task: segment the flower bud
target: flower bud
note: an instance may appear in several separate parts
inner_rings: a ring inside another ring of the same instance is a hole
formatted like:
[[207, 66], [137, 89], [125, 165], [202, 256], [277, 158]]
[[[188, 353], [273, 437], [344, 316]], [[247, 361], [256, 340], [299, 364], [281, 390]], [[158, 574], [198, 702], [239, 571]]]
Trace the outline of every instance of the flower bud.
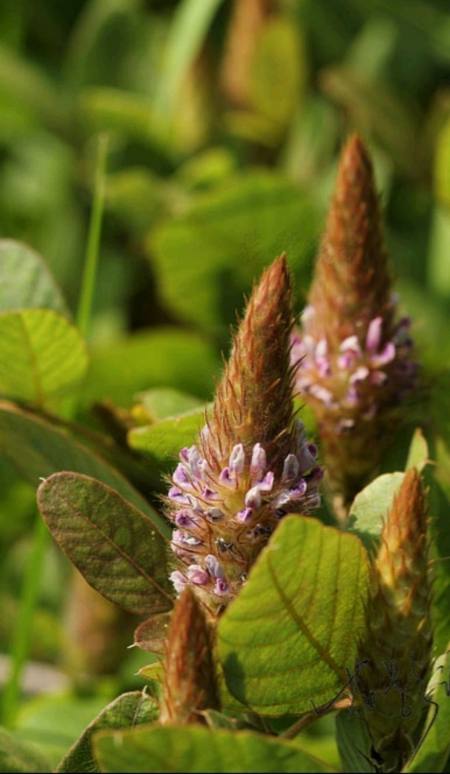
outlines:
[[372, 563], [371, 595], [368, 608], [366, 640], [361, 644], [355, 684], [355, 701], [362, 711], [377, 754], [383, 761], [384, 771], [400, 771], [414, 750], [421, 730], [421, 722], [429, 707], [424, 698], [431, 666], [432, 631], [430, 613], [431, 584], [428, 572], [426, 503], [422, 484], [416, 468], [406, 473], [382, 531], [380, 547]]
[[201, 712], [207, 709], [217, 709], [219, 705], [215, 670], [212, 652], [212, 641], [210, 629], [203, 609], [190, 589], [186, 588], [176, 602], [172, 615], [165, 646], [165, 670], [163, 694], [161, 705], [160, 724], [171, 724], [204, 723]]

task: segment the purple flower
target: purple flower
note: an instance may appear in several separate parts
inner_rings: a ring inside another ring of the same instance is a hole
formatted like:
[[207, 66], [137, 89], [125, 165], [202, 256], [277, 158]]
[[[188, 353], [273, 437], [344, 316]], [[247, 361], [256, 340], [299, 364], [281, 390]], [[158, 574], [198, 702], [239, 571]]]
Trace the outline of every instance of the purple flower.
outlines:
[[377, 352], [381, 343], [381, 336], [382, 332], [383, 320], [381, 316], [375, 317], [377, 318], [372, 319], [368, 327], [366, 339], [366, 347], [369, 353], [373, 353]]
[[214, 593], [220, 596], [227, 594], [229, 589], [228, 584], [223, 578], [217, 578], [215, 584], [214, 589]]
[[253, 448], [251, 461], [250, 468], [250, 473], [252, 480], [256, 481], [260, 481], [263, 477], [266, 469], [267, 464], [266, 457], [266, 453], [264, 449], [258, 442]]
[[186, 586], [187, 582], [185, 576], [181, 572], [176, 570], [171, 573], [169, 577], [174, 586], [175, 590], [180, 595]]
[[202, 586], [208, 584], [209, 580], [209, 575], [201, 566], [196, 564], [191, 564], [187, 569], [186, 574], [188, 578], [193, 584]]

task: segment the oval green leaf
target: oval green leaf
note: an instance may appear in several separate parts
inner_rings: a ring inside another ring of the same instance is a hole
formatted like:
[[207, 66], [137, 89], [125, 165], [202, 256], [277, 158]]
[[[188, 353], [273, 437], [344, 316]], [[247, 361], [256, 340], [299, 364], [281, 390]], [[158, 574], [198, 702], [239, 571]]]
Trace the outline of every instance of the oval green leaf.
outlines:
[[368, 567], [366, 551], [357, 537], [322, 525], [318, 520], [290, 515], [284, 519], [255, 564], [243, 589], [224, 614], [218, 626], [218, 650], [228, 688], [239, 701], [258, 714], [277, 716], [289, 713], [300, 714], [333, 701], [348, 681], [347, 669], [353, 669], [358, 639], [365, 627], [364, 610], [368, 584]]
[[164, 611], [172, 606], [172, 598], [168, 581], [164, 551], [161, 542], [150, 520], [132, 504], [107, 485], [91, 477], [71, 472], [55, 473], [44, 481], [38, 489], [37, 498], [40, 511], [57, 543], [94, 589], [127, 611], [141, 615]]
[[83, 340], [75, 327], [63, 317], [52, 310], [28, 309], [14, 312], [7, 312], [0, 315], [0, 392], [4, 395], [43, 405], [49, 398], [61, 395], [81, 381], [87, 367], [87, 351]]

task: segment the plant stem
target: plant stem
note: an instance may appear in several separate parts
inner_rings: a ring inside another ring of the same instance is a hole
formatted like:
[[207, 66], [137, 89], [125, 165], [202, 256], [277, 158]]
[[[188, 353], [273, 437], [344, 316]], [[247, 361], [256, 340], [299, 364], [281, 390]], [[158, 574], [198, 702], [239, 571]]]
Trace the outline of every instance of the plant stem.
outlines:
[[[22, 673], [29, 653], [33, 621], [40, 590], [40, 584], [44, 559], [49, 540], [49, 532], [38, 513], [35, 519], [31, 553], [26, 566], [21, 593], [18, 615], [12, 636], [11, 655], [11, 669], [2, 698], [1, 709], [2, 723], [11, 725], [14, 721], [18, 708]], [[82, 334], [86, 337], [89, 331], [97, 271], [100, 240], [104, 205], [105, 173], [107, 150], [107, 136], [101, 135], [98, 141], [94, 194], [89, 225], [84, 268], [77, 315], [77, 322]], [[65, 406], [64, 417], [69, 420], [76, 412], [76, 400]]]
[[97, 158], [95, 180], [94, 194], [86, 248], [85, 261], [80, 294], [77, 317], [77, 323], [81, 333], [87, 338], [90, 326], [93, 298], [97, 273], [100, 239], [104, 205], [105, 173], [108, 139], [106, 135], [101, 135], [98, 140]]
[[11, 670], [2, 699], [2, 716], [4, 724], [11, 724], [14, 720], [16, 714], [22, 674], [28, 654], [34, 613], [40, 589], [40, 581], [43, 562], [48, 540], [47, 530], [42, 519], [38, 516], [35, 521], [31, 552], [26, 566], [17, 620], [14, 629], [11, 650]]

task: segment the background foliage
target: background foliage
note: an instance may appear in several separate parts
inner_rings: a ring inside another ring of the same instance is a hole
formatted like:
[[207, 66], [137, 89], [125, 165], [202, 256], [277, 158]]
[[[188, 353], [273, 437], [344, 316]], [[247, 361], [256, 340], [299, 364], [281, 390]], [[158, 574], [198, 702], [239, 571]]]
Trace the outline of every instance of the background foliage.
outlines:
[[[424, 425], [438, 428], [440, 437], [431, 454], [440, 463], [450, 457], [450, 429], [448, 391], [450, 283], [450, 14], [446, 0], [284, 0], [247, 3], [260, 9], [259, 21], [237, 17], [232, 0], [2, 0], [0, 14], [0, 237], [30, 245], [23, 248], [5, 240], [0, 247], [0, 394], [0, 570], [0, 652], [8, 655], [21, 593], [24, 568], [32, 550], [37, 470], [58, 471], [63, 459], [71, 470], [94, 474], [125, 494], [107, 463], [114, 463], [142, 492], [158, 490], [182, 435], [190, 438], [203, 417], [197, 408], [209, 400], [229, 339], [229, 330], [256, 275], [276, 254], [286, 249], [295, 276], [298, 312], [307, 292], [313, 259], [335, 173], [338, 149], [349, 131], [359, 130], [373, 153], [393, 271], [405, 310], [411, 314], [433, 402]], [[46, 547], [29, 655], [32, 664], [13, 731], [25, 744], [40, 741], [48, 760], [55, 764], [90, 720], [121, 690], [142, 686], [142, 679], [132, 676], [148, 659], [134, 652], [92, 671], [86, 683], [80, 659], [67, 641], [68, 565], [53, 545]], [[105, 212], [87, 360], [84, 342], [70, 322], [76, 317], [95, 174], [95, 156], [99, 132], [108, 134]], [[107, 427], [120, 437], [131, 415], [111, 409], [109, 402], [93, 415], [92, 403], [111, 400], [125, 410], [134, 405], [130, 447], [147, 456], [132, 466], [103, 448], [107, 462], [94, 456], [92, 434]], [[7, 405], [8, 398], [32, 401], [42, 409], [75, 414], [84, 429], [76, 441], [48, 421]], [[450, 491], [450, 474], [439, 464], [440, 498]], [[52, 680], [36, 678], [45, 664], [53, 666]], [[0, 657], [0, 683], [5, 681], [10, 662]], [[98, 745], [105, 762], [110, 754], [107, 739]], [[59, 699], [40, 695], [47, 684]], [[64, 706], [70, 720], [59, 730]], [[186, 411], [176, 424], [167, 417]]]

